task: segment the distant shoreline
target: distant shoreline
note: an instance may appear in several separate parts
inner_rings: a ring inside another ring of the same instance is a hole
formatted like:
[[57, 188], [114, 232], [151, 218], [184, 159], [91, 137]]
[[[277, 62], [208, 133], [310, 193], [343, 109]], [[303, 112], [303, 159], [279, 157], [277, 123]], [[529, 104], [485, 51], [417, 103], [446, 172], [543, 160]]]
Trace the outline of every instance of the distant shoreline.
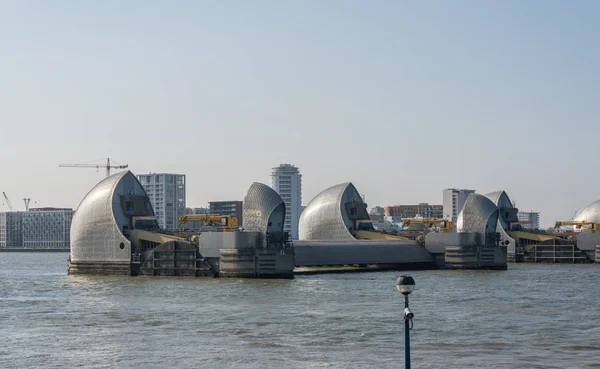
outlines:
[[69, 249], [41, 249], [21, 248], [0, 248], [0, 252], [68, 252], [71, 250]]

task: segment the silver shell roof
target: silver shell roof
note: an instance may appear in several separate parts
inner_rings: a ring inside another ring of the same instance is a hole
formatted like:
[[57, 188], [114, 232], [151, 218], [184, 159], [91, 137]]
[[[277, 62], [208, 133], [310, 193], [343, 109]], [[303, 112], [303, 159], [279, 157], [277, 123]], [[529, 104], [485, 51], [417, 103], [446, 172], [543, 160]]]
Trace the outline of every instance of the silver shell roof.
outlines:
[[509, 197], [508, 196], [505, 191], [501, 190], [499, 191], [494, 191], [484, 195], [493, 202], [496, 206], [500, 208], [503, 207], [513, 207]]
[[519, 210], [515, 208], [512, 203], [506, 192], [502, 190], [486, 194], [485, 196], [489, 199], [496, 205], [499, 210], [499, 217], [498, 222], [500, 227], [505, 230], [508, 228], [507, 222], [518, 222], [517, 211]]
[[497, 225], [499, 212], [498, 208], [490, 199], [485, 196], [474, 193], [468, 196], [462, 209], [458, 216], [457, 223], [457, 231], [460, 232], [479, 233], [485, 240], [486, 234], [495, 234]]
[[353, 203], [359, 203], [361, 204], [354, 218], [368, 220], [369, 218], [366, 208], [359, 193], [352, 183], [348, 182], [333, 186], [321, 192], [309, 203], [300, 216], [299, 225], [299, 240], [356, 240], [349, 231], [353, 227], [353, 223], [347, 210], [346, 204]]
[[[91, 189], [79, 205], [72, 218], [70, 234], [71, 241], [70, 254], [72, 262], [112, 262], [127, 262], [131, 260], [130, 243], [121, 231], [129, 222], [127, 216], [122, 212], [119, 195], [146, 195], [145, 191], [135, 176], [129, 171], [116, 173], [104, 179]], [[154, 211], [150, 209], [153, 216]]]
[[244, 229], [248, 231], [258, 231], [263, 233], [270, 232], [283, 232], [285, 216], [285, 205], [282, 199], [278, 193], [270, 187], [261, 183], [255, 182], [250, 187], [245, 197], [243, 205], [243, 209]]
[[574, 217], [574, 221], [583, 221], [587, 222], [600, 223], [600, 199], [586, 206], [576, 213]]

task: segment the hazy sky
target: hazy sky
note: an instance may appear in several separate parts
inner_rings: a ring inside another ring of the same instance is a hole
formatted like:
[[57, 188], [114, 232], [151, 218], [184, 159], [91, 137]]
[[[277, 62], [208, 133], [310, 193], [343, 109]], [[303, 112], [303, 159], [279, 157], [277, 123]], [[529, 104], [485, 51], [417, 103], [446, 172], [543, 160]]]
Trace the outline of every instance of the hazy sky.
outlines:
[[129, 164], [133, 173], [172, 172], [188, 174], [188, 207], [206, 206], [209, 200], [242, 199], [253, 180], [270, 184], [270, 168], [281, 163], [295, 163], [303, 173], [303, 201], [306, 205], [320, 190], [343, 181], [353, 181], [370, 206], [425, 202], [441, 204], [444, 187], [471, 188], [482, 194], [503, 188], [522, 210], [540, 211], [545, 227], [558, 218], [569, 219], [577, 209], [600, 198], [598, 155], [600, 103], [600, 1], [347, 1], [224, 1], [0, 1], [0, 191], [6, 191], [15, 206], [23, 207], [22, 197], [31, 197], [37, 206], [77, 206], [90, 188], [105, 176], [104, 170], [57, 168], [59, 163], [79, 163], [107, 157]]

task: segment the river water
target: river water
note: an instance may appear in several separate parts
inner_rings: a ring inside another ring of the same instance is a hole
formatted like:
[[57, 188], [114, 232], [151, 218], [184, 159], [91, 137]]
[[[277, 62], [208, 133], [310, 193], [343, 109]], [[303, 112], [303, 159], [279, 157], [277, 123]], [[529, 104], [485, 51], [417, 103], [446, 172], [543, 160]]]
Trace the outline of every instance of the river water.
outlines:
[[[307, 275], [288, 280], [189, 279], [137, 277], [67, 276], [67, 253], [0, 253], [0, 368], [7, 368], [301, 368], [404, 368], [402, 297], [394, 290], [395, 280], [402, 272]], [[411, 339], [412, 368], [577, 368], [600, 367], [600, 265], [535, 265], [511, 264], [508, 271], [412, 271], [417, 287], [409, 299], [415, 316]]]

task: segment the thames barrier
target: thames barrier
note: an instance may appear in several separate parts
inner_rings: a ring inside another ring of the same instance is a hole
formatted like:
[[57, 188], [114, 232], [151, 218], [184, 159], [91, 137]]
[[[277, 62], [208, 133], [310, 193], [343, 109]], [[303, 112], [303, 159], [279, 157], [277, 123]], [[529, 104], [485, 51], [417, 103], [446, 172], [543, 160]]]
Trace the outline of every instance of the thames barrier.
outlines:
[[253, 183], [245, 195], [243, 208], [244, 228], [227, 227], [217, 231], [177, 233], [161, 230], [158, 226], [152, 205], [142, 185], [129, 170], [108, 176], [93, 187], [81, 202], [74, 215], [71, 227], [71, 245], [68, 270], [69, 274], [116, 274], [138, 276], [240, 277], [245, 278], [293, 278], [295, 268], [317, 267], [332, 268], [343, 266], [369, 267], [376, 269], [507, 269], [507, 253], [511, 240], [503, 231], [505, 222], [510, 221], [513, 212], [500, 210], [504, 203], [504, 192], [497, 196], [470, 194], [459, 216], [456, 232], [430, 233], [417, 240], [375, 232], [360, 194], [352, 183], [342, 183], [324, 190], [312, 200], [301, 215], [299, 227], [300, 240], [292, 242], [288, 233], [283, 231], [285, 216], [285, 204], [278, 193], [265, 184]]

